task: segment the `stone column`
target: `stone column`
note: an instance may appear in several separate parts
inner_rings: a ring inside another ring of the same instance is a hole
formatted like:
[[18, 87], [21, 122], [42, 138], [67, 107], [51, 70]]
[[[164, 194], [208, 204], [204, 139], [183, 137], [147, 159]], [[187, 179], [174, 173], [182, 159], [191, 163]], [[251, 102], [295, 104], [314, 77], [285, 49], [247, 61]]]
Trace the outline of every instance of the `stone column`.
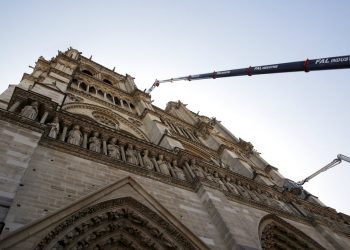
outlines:
[[10, 112], [15, 112], [20, 105], [22, 103], [20, 101], [16, 101], [9, 109]]
[[60, 137], [60, 140], [64, 142], [66, 137], [68, 127], [70, 124], [66, 121], [61, 122], [63, 123], [63, 129], [62, 133]]
[[192, 170], [187, 161], [185, 161], [185, 164], [184, 162], [186, 169], [194, 180], [195, 176], [196, 177]]
[[104, 155], [105, 155], [109, 154], [107, 152], [107, 144], [108, 136], [104, 135], [101, 136], [102, 140], [102, 147], [103, 145], [102, 151]]
[[152, 157], [151, 159], [154, 165], [154, 167], [157, 172], [161, 172], [156, 160], [155, 157]]
[[132, 110], [129, 102], [127, 102], [129, 110], [132, 112]]
[[120, 148], [122, 159], [125, 163], [126, 161], [125, 151], [124, 148], [124, 144], [120, 143], [119, 146], [120, 144]]
[[168, 161], [167, 160], [167, 165], [170, 173], [171, 175], [172, 176], [176, 178], [177, 177], [174, 171], [170, 162]]
[[82, 143], [83, 148], [87, 149], [88, 147], [88, 135], [90, 131], [89, 129], [85, 129], [84, 127], [83, 132], [83, 145]]
[[138, 150], [137, 155], [138, 155], [139, 165], [143, 167], [144, 167], [144, 166], [140, 152], [140, 150]]
[[41, 124], [44, 124], [46, 120], [48, 115], [48, 111], [45, 111], [40, 121]]

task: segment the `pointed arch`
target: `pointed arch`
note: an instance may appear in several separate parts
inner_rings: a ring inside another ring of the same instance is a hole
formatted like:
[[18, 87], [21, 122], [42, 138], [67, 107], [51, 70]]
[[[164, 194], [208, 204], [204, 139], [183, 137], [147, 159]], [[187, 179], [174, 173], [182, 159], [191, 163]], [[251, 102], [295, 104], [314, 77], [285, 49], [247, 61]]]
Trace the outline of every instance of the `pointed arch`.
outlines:
[[275, 215], [271, 214], [262, 218], [259, 224], [259, 235], [262, 249], [287, 249], [285, 250], [294, 249], [310, 249], [321, 250], [325, 249], [321, 245], [304, 233], [292, 225]]
[[138, 201], [130, 197], [125, 197], [104, 201], [82, 209], [69, 216], [44, 236], [36, 246], [35, 250], [56, 249], [108, 249], [112, 248], [131, 249], [199, 249], [186, 235], [172, 224], [164, 219], [152, 210]]

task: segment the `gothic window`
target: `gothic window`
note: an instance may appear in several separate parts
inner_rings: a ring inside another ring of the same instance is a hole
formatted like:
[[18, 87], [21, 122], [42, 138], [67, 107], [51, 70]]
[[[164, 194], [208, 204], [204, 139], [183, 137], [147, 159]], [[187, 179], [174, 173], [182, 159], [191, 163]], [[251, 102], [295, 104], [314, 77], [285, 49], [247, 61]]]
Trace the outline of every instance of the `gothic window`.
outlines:
[[90, 71], [85, 69], [86, 70], [81, 71], [84, 73], [88, 75], [93, 76], [93, 75]]
[[104, 93], [100, 90], [98, 90], [97, 93], [101, 98], [104, 98]]
[[260, 234], [261, 246], [263, 250], [278, 249], [288, 250], [307, 249], [321, 250], [325, 249], [315, 241], [305, 234], [293, 226], [278, 217], [274, 215], [266, 215], [260, 223]]
[[108, 83], [106, 84], [112, 85], [112, 82], [107, 79], [103, 79], [103, 82]]
[[113, 103], [113, 99], [111, 95], [109, 94], [106, 95], [107, 100], [111, 102], [112, 103]]
[[120, 105], [120, 100], [116, 97], [114, 97], [114, 102], [116, 105]]
[[79, 88], [84, 91], [88, 90], [87, 89], [87, 85], [83, 82], [82, 81], [79, 85]]
[[96, 89], [92, 86], [90, 86], [89, 89], [89, 93], [94, 94], [96, 94]]
[[128, 107], [128, 105], [127, 101], [123, 100], [122, 102], [123, 102], [124, 107]]

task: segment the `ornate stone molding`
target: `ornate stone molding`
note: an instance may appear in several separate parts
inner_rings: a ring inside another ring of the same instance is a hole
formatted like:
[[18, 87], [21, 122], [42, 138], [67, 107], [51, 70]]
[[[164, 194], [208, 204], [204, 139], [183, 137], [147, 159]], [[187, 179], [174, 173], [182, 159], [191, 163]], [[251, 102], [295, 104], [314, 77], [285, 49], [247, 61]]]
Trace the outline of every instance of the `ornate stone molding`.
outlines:
[[147, 141], [149, 141], [148, 137], [136, 126], [131, 122], [127, 119], [118, 114], [107, 109], [102, 107], [90, 104], [80, 103], [69, 103], [71, 104], [67, 104], [62, 107], [62, 110], [68, 111], [75, 108], [84, 109], [95, 111], [103, 114], [107, 116], [105, 117], [110, 117], [110, 119], [118, 121], [125, 124], [129, 127], [133, 129], [134, 132], [138, 134], [141, 138]]
[[35, 250], [50, 249], [58, 249], [79, 247], [86, 248], [86, 247], [100, 249], [120, 244], [128, 249], [199, 249], [184, 233], [180, 231], [173, 225], [141, 203], [130, 197], [116, 199], [105, 201], [80, 210], [71, 215], [58, 225], [41, 240], [37, 245]]
[[78, 95], [80, 95], [87, 99], [92, 100], [95, 102], [99, 103], [107, 107], [117, 111], [128, 115], [137, 119], [138, 117], [136, 113], [133, 113], [123, 108], [108, 102], [97, 97], [91, 95], [83, 91], [70, 87], [69, 86], [68, 91]]
[[262, 249], [306, 249], [323, 250], [324, 248], [317, 242], [304, 233], [275, 215], [266, 215], [261, 221], [259, 227]]

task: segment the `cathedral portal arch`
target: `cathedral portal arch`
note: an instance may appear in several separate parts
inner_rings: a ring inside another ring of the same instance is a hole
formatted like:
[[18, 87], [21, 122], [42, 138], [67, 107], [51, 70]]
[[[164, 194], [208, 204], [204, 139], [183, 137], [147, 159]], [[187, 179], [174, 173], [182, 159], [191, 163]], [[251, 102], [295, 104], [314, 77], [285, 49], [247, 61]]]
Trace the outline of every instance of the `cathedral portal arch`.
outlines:
[[282, 219], [275, 215], [270, 214], [262, 218], [259, 225], [259, 235], [262, 249], [283, 249], [287, 250], [298, 249], [306, 249], [321, 250], [325, 249], [321, 245], [304, 233], [298, 229]]
[[186, 235], [169, 222], [164, 219], [152, 210], [138, 201], [130, 197], [125, 197], [121, 198], [108, 200], [82, 209], [68, 217], [42, 238], [35, 248], [36, 250], [53, 249], [152, 249], [199, 249]]

